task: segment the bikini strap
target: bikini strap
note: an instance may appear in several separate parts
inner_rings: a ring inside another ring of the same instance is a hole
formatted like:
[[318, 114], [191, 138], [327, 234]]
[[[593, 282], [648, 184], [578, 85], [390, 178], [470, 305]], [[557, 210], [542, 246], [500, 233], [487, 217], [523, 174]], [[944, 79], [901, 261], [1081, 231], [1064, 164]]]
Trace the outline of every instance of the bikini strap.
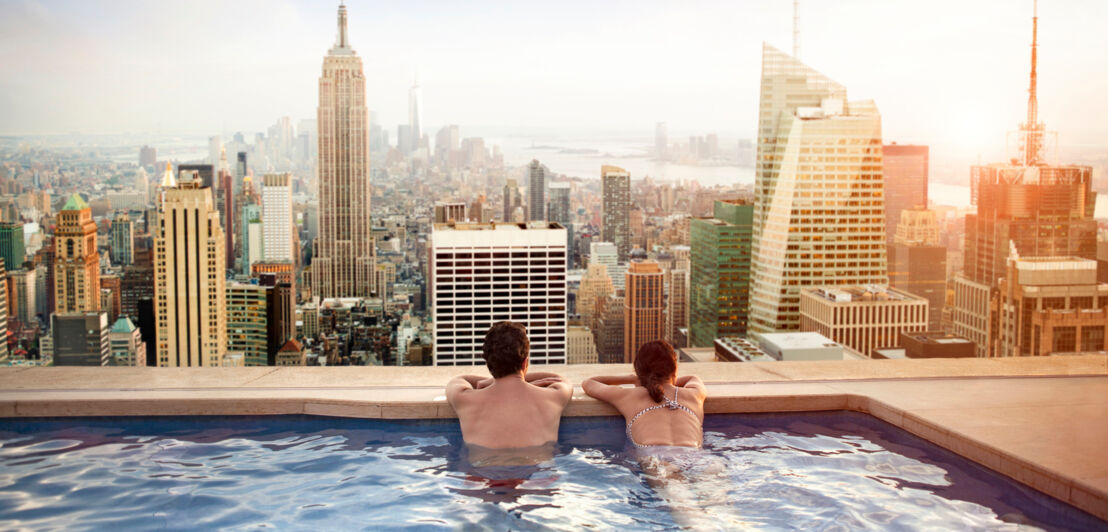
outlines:
[[634, 441], [631, 433], [631, 429], [634, 422], [645, 413], [662, 408], [666, 408], [671, 410], [675, 410], [679, 409], [684, 411], [693, 417], [697, 417], [695, 413], [688, 407], [676, 401], [679, 387], [675, 387], [673, 399], [665, 398], [663, 403], [647, 407], [640, 411], [627, 422], [626, 429], [626, 434], [629, 441], [637, 447], [649, 447], [649, 445], [643, 445]]

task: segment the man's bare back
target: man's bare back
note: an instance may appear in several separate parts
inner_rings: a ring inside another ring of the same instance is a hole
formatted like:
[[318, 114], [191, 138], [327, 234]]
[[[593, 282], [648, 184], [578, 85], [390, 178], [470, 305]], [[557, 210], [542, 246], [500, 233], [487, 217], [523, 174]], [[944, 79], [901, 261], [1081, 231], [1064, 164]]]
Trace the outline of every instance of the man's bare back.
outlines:
[[488, 449], [503, 449], [536, 447], [556, 441], [561, 415], [572, 394], [572, 385], [561, 376], [551, 373], [526, 373], [526, 365], [522, 372], [510, 374], [496, 379], [469, 375], [453, 378], [447, 386], [447, 399], [457, 414], [465, 443]]

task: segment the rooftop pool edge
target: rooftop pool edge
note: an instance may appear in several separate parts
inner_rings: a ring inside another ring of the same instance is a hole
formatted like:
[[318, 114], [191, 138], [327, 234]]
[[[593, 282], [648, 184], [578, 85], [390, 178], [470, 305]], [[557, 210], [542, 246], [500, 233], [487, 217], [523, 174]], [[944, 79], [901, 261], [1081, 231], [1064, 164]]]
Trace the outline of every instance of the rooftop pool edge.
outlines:
[[[1028, 359], [912, 360], [776, 363], [682, 363], [681, 374], [697, 374], [708, 383], [709, 397], [704, 408], [707, 414], [828, 411], [843, 410], [868, 414], [1103, 519], [1108, 521], [1108, 453], [1103, 453], [1103, 441], [1108, 440], [1108, 354]], [[48, 417], [195, 415], [305, 415], [390, 419], [442, 419], [456, 417], [442, 395], [442, 387], [451, 376], [461, 373], [488, 374], [481, 368], [0, 368], [0, 418]], [[619, 415], [612, 407], [584, 395], [578, 384], [588, 375], [631, 373], [630, 365], [535, 366], [536, 371], [557, 371], [577, 384], [565, 417]]]

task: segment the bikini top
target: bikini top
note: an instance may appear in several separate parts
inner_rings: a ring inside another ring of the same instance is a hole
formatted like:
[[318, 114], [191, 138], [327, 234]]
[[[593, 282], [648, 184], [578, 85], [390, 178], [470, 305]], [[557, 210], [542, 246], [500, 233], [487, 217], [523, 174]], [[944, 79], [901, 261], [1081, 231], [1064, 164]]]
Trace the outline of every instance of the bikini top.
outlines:
[[627, 438], [636, 448], [653, 447], [656, 445], [646, 445], [635, 442], [632, 436], [632, 426], [635, 421], [644, 414], [651, 411], [663, 408], [674, 410], [682, 410], [695, 418], [699, 421], [699, 417], [688, 407], [677, 402], [678, 387], [675, 387], [673, 399], [665, 398], [661, 404], [650, 406], [640, 411], [629, 420], [626, 426], [626, 432]]

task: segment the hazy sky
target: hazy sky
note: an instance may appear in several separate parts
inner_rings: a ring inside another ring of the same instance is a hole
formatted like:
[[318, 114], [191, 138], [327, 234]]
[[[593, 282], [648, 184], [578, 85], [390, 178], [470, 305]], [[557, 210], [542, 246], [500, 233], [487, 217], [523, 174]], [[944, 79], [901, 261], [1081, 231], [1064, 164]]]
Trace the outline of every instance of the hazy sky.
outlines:
[[[754, 136], [761, 41], [791, 50], [792, 2], [788, 0], [708, 1], [354, 1], [349, 2], [351, 43], [366, 64], [368, 103], [395, 136], [395, 124], [406, 120], [407, 90], [418, 71], [423, 91], [424, 126], [432, 131], [441, 124], [500, 126], [652, 134], [654, 121], [667, 121], [672, 134], [715, 131], [728, 136]], [[337, 2], [280, 0], [190, 1], [58, 1], [0, 0], [0, 134], [157, 132], [224, 133], [261, 130], [285, 114], [297, 121], [314, 117], [322, 56], [334, 41]], [[886, 140], [929, 142], [943, 137], [968, 147], [999, 144], [1025, 113], [1032, 0], [801, 0], [801, 60], [846, 85], [851, 99], [874, 98], [882, 112]], [[1040, 104], [1044, 121], [1071, 142], [1086, 142], [1108, 132], [1108, 37], [1105, 0], [1042, 0], [1040, 9]]]

